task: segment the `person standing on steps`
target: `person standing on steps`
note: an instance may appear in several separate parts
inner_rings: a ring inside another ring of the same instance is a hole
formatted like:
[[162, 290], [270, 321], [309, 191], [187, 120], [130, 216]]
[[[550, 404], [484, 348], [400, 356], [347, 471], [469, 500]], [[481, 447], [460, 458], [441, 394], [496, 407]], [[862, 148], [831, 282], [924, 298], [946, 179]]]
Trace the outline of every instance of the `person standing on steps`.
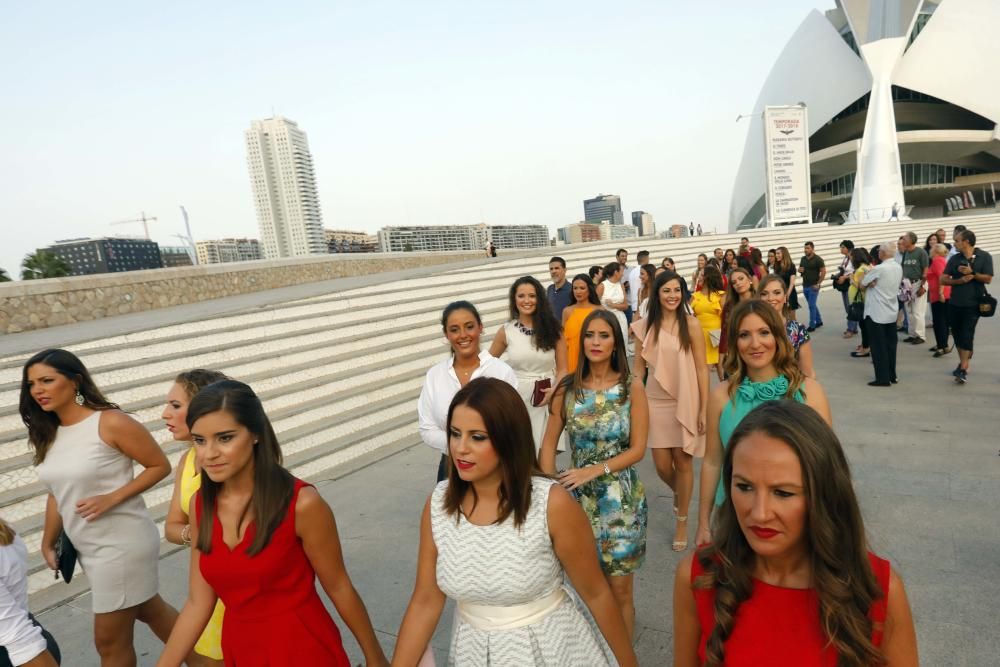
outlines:
[[910, 282], [910, 298], [905, 304], [908, 321], [908, 336], [902, 342], [920, 346], [925, 343], [926, 335], [925, 318], [928, 299], [926, 281], [928, 268], [930, 263], [928, 253], [922, 248], [917, 245], [917, 235], [911, 231], [903, 235], [901, 239], [904, 245], [901, 263], [903, 278]]
[[693, 221], [689, 224], [689, 236], [691, 237], [695, 236], [695, 227]]
[[562, 311], [573, 302], [571, 287], [566, 279], [566, 263], [562, 257], [554, 256], [549, 261], [549, 273], [552, 283], [546, 290], [546, 294], [549, 305], [557, 322], [562, 322]]
[[799, 272], [802, 278], [803, 293], [807, 302], [809, 310], [809, 323], [807, 329], [810, 333], [823, 326], [822, 317], [817, 304], [818, 295], [826, 274], [825, 264], [822, 258], [815, 253], [813, 241], [807, 241], [804, 245], [804, 254], [799, 263]]
[[699, 223], [696, 230], [697, 236], [699, 236], [703, 235], [703, 232], [701, 224]]
[[976, 247], [976, 235], [970, 230], [965, 230], [954, 236], [954, 247], [958, 249], [958, 254], [949, 259], [941, 279], [941, 283], [952, 288], [948, 314], [953, 337], [959, 354], [959, 365], [953, 372], [956, 382], [962, 384], [967, 382], [970, 362], [973, 355], [973, 345], [976, 328], [980, 315], [980, 300], [987, 291], [985, 285], [992, 283], [994, 272], [992, 257], [987, 251]]
[[633, 323], [631, 328], [636, 337], [633, 376], [637, 378], [647, 377], [646, 387], [650, 418], [647, 446], [651, 451], [658, 474], [674, 493], [673, 508], [676, 524], [672, 550], [681, 552], [687, 548], [688, 512], [694, 484], [693, 459], [704, 455], [706, 414], [709, 386], [709, 377], [705, 354], [705, 342], [698, 319], [684, 311], [688, 296], [682, 279], [676, 273], [668, 272], [656, 278], [647, 318]]
[[[177, 611], [158, 595], [159, 534], [146, 508], [142, 494], [170, 474], [170, 462], [146, 429], [103, 396], [83, 363], [73, 354], [61, 349], [47, 349], [31, 357], [23, 367], [19, 410], [28, 430], [28, 439], [34, 450], [34, 462], [39, 479], [49, 491], [40, 550], [49, 569], [58, 570], [56, 546], [63, 531], [76, 548], [79, 561], [90, 582], [94, 617], [94, 642], [102, 666], [136, 665], [133, 632], [136, 619], [147, 624], [160, 641], [166, 641], [177, 618]], [[133, 470], [138, 463], [142, 470], [136, 477]]]

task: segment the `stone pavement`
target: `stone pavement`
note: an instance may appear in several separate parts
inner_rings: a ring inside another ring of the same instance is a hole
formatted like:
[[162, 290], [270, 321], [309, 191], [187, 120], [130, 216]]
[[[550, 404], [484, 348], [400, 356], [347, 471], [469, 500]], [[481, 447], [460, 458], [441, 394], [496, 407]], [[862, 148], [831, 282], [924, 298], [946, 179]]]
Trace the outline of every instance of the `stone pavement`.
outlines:
[[[922, 665], [984, 667], [998, 664], [1000, 641], [997, 623], [1000, 601], [1000, 462], [997, 433], [1000, 426], [1000, 333], [996, 320], [980, 321], [976, 359], [968, 386], [955, 386], [949, 373], [957, 362], [956, 355], [934, 360], [923, 346], [899, 345], [899, 386], [873, 389], [864, 384], [872, 378], [870, 362], [848, 357], [857, 339], [842, 341], [843, 319], [838, 293], [820, 295], [826, 324], [813, 341], [819, 378], [830, 397], [836, 428], [850, 458], [873, 550], [892, 561], [905, 581], [916, 620]], [[349, 572], [370, 613], [389, 654], [413, 585], [420, 510], [432, 486], [437, 455], [420, 445], [343, 476], [317, 485], [336, 513]], [[665, 665], [671, 663], [671, 593], [674, 568], [680, 557], [671, 552], [670, 496], [647, 457], [639, 467], [650, 501], [648, 558], [636, 581], [637, 628], [636, 645], [641, 665]], [[56, 636], [71, 667], [98, 665], [92, 642], [88, 595], [39, 615], [42, 623]], [[186, 551], [163, 558], [160, 574], [163, 597], [179, 607], [185, 596], [188, 559]], [[153, 665], [161, 646], [141, 623], [135, 632], [140, 665]], [[450, 627], [450, 604], [433, 639], [440, 664], [444, 664]], [[344, 641], [353, 660], [360, 661], [360, 653], [347, 631]]]

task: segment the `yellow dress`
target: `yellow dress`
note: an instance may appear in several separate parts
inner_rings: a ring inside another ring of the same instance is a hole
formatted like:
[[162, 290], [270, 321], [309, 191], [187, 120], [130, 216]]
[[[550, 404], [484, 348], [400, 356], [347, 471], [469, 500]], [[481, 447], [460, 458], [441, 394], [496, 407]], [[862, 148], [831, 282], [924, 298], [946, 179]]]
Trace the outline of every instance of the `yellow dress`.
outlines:
[[571, 312], [564, 326], [563, 334], [567, 347], [567, 370], [569, 374], [575, 372], [578, 362], [580, 351], [580, 339], [583, 322], [586, 318], [598, 306], [593, 306], [589, 308], [575, 307]]
[[[221, 638], [224, 609], [223, 602], [219, 600], [209, 621], [195, 646], [195, 652], [200, 655], [217, 660], [222, 660]], [[200, 488], [201, 480], [200, 473], [195, 472], [195, 451], [192, 446], [185, 459], [180, 485], [180, 501], [182, 510], [186, 513], [190, 505], [191, 499]], [[196, 540], [196, 535], [191, 537]]]
[[708, 331], [721, 328], [722, 300], [724, 292], [714, 292], [707, 296], [701, 291], [693, 293], [691, 300], [692, 311], [700, 323], [705, 340], [706, 352], [706, 362], [709, 366], [719, 363], [719, 348], [713, 344]]

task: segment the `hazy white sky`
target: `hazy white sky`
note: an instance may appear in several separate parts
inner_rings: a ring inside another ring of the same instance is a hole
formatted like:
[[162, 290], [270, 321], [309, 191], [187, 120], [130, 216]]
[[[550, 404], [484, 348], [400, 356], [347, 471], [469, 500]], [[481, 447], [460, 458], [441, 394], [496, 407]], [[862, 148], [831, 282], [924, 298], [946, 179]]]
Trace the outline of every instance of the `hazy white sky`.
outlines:
[[17, 275], [23, 254], [62, 238], [142, 233], [141, 225], [108, 226], [111, 221], [153, 214], [152, 237], [173, 246], [183, 229], [179, 205], [187, 207], [195, 239], [258, 235], [244, 153], [243, 132], [252, 120], [280, 112], [307, 132], [314, 158], [325, 227], [370, 231], [392, 224], [534, 223], [556, 228], [582, 219], [582, 200], [600, 193], [620, 194], [625, 212], [647, 210], [660, 226], [693, 220], [708, 229], [726, 227], [732, 184], [748, 126], [734, 118], [751, 110], [762, 82], [785, 42], [810, 10], [832, 8], [833, 0], [591, 2], [357, 1], [328, 2], [8, 3], [0, 29], [0, 79], [5, 83], [0, 126], [0, 266]]

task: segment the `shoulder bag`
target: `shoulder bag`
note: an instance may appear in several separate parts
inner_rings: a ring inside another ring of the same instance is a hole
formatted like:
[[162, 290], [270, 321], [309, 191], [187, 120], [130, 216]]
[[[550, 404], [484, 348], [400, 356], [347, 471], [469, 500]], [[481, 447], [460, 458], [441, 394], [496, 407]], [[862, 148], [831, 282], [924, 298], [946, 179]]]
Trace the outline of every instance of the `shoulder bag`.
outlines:
[[56, 550], [58, 570], [57, 577], [60, 573], [66, 584], [70, 583], [72, 579], [77, 561], [77, 551], [64, 530], [59, 535], [56, 546]]

